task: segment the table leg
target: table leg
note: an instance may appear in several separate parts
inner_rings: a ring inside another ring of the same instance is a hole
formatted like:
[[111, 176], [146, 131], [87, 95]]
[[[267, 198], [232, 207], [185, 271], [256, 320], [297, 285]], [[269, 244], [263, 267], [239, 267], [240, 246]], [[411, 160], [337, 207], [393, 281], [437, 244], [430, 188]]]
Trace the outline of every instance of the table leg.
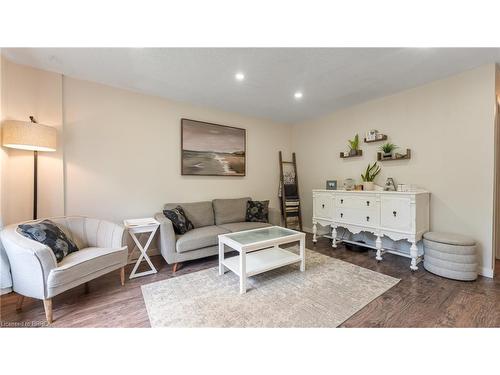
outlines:
[[223, 265], [224, 257], [224, 245], [220, 240], [219, 243], [219, 276], [223, 275], [225, 272], [225, 266]]
[[300, 252], [300, 256], [301, 260], [300, 267], [300, 271], [303, 272], [305, 271], [305, 235], [304, 237], [300, 239], [300, 246], [299, 244]]
[[242, 294], [246, 293], [246, 252], [241, 250], [240, 255], [240, 294]]
[[[141, 253], [128, 279], [131, 279], [135, 277], [144, 276], [150, 274], [157, 273], [157, 271], [147, 254], [147, 249], [148, 249], [156, 231], [156, 229], [151, 232], [147, 242], [144, 247], [141, 244], [134, 233], [130, 233], [131, 237]], [[149, 264], [150, 270], [139, 273], [136, 272], [140, 264], [143, 259]]]

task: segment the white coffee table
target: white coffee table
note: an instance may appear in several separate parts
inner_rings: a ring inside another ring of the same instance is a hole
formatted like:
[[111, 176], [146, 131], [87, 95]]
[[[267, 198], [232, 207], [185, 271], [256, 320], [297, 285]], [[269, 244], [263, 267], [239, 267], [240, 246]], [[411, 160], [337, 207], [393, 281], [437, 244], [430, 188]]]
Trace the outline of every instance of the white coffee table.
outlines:
[[[247, 277], [258, 274], [287, 265], [300, 262], [300, 269], [303, 273], [305, 269], [305, 234], [297, 231], [276, 226], [219, 235], [219, 275], [223, 275], [227, 268], [239, 276], [240, 280], [240, 294], [246, 293], [246, 281]], [[281, 245], [299, 241], [300, 250], [299, 255], [278, 246]], [[228, 246], [240, 254], [237, 256], [224, 258], [224, 246]]]

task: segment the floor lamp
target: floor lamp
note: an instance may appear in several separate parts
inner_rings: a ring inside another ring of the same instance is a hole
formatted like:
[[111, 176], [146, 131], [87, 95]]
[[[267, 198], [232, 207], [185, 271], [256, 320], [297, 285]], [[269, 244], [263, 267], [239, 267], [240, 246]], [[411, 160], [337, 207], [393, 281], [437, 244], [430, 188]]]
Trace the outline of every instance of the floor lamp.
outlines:
[[37, 197], [38, 151], [51, 152], [56, 151], [56, 144], [57, 132], [55, 128], [37, 123], [33, 116], [30, 116], [30, 122], [7, 120], [2, 127], [2, 134], [3, 146], [10, 148], [33, 151], [34, 152], [33, 207], [33, 220], [37, 219]]

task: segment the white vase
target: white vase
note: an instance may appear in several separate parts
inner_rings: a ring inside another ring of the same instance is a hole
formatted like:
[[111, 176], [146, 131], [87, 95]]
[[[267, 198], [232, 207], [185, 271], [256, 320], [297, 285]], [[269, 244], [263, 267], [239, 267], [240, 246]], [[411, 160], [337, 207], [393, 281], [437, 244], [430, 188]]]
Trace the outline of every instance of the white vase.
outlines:
[[363, 182], [363, 190], [368, 191], [373, 191], [374, 189], [374, 182]]

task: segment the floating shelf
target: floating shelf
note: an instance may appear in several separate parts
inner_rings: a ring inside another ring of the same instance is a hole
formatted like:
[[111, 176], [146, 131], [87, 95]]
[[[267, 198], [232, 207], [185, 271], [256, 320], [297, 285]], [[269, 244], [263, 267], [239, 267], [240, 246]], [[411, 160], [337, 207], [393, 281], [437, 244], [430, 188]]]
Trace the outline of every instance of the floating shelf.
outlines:
[[402, 160], [406, 160], [411, 158], [411, 150], [407, 148], [405, 156], [398, 153], [396, 153], [396, 157], [392, 158], [383, 158], [382, 153], [380, 152], [377, 153], [377, 161], [389, 161]]
[[357, 150], [357, 154], [355, 155], [350, 155], [344, 156], [344, 153], [342, 152], [340, 152], [340, 158], [350, 158], [362, 156], [362, 150]]
[[364, 142], [367, 143], [371, 143], [384, 141], [388, 139], [388, 136], [386, 135], [381, 135], [383, 136], [379, 139], [372, 140], [368, 140], [365, 138], [364, 137]]

